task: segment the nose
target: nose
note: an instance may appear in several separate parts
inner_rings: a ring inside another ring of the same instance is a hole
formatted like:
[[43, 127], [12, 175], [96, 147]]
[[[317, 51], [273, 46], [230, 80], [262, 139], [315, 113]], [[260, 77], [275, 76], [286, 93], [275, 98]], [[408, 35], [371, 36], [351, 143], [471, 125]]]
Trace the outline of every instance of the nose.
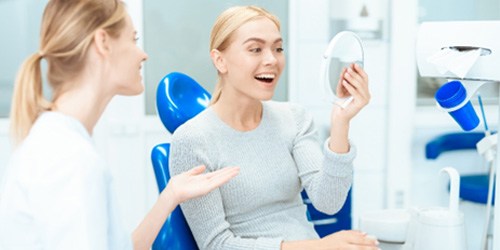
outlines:
[[143, 51], [142, 50], [143, 57], [142, 55], [143, 59], [142, 61], [146, 61], [148, 58], [148, 54]]
[[273, 50], [265, 50], [267, 51], [264, 56], [264, 64], [267, 65], [271, 65], [276, 64], [277, 60], [278, 60]]

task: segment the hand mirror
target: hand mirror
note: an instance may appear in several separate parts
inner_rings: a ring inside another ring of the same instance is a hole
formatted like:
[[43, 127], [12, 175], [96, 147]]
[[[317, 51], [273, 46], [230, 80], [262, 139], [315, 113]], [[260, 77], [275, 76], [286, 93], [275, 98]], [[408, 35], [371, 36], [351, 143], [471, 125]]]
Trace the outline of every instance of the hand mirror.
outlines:
[[335, 35], [329, 43], [327, 49], [323, 55], [321, 68], [320, 83], [323, 84], [325, 91], [327, 100], [344, 108], [352, 101], [353, 97], [348, 93], [347, 94], [336, 91], [342, 87], [339, 84], [341, 80], [341, 73], [344, 68], [350, 67], [351, 64], [355, 63], [362, 67], [364, 64], [364, 53], [361, 39], [360, 39], [355, 33], [348, 31], [343, 31]]

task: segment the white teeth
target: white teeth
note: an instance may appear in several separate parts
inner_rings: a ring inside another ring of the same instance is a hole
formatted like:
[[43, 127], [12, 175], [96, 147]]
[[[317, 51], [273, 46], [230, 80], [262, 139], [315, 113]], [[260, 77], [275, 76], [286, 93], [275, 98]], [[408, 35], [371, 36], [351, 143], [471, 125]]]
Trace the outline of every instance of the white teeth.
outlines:
[[262, 74], [255, 76], [258, 78], [270, 79], [274, 79], [275, 77], [275, 75], [273, 74]]

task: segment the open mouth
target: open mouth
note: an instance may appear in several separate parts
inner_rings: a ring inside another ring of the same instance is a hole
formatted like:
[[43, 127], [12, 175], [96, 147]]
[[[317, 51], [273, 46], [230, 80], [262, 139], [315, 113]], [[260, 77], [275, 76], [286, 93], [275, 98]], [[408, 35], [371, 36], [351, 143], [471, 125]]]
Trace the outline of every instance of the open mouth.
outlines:
[[256, 80], [261, 81], [266, 83], [270, 83], [275, 79], [275, 75], [273, 74], [259, 74], [261, 75], [256, 75], [255, 78]]

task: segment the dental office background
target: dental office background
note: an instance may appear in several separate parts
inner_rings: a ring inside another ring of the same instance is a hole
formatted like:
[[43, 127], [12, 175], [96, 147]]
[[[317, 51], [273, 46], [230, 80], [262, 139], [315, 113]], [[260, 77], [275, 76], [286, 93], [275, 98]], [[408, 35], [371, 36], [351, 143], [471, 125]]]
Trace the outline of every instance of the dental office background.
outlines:
[[[287, 64], [273, 100], [298, 102], [304, 105], [314, 114], [320, 136], [323, 140], [328, 134], [330, 105], [323, 98], [319, 79], [321, 56], [330, 38], [342, 30], [353, 30], [363, 39], [365, 54], [365, 70], [369, 73], [372, 101], [352, 122], [351, 138], [358, 148], [358, 156], [355, 163], [352, 203], [353, 228], [357, 227], [359, 216], [367, 211], [389, 208], [406, 208], [414, 206], [447, 206], [447, 178], [438, 174], [440, 168], [447, 166], [457, 167], [461, 174], [486, 171], [476, 153], [451, 153], [433, 161], [425, 160], [424, 144], [438, 134], [460, 131], [458, 126], [447, 114], [437, 110], [432, 97], [444, 79], [425, 79], [418, 76], [415, 57], [415, 43], [418, 24], [424, 21], [473, 20], [500, 20], [500, 0], [311, 0], [260, 0], [221, 1], [189, 0], [175, 1], [127, 0], [128, 9], [140, 37], [139, 44], [150, 56], [143, 69], [145, 93], [136, 97], [116, 97], [109, 106], [94, 132], [95, 143], [111, 168], [125, 226], [131, 232], [156, 199], [158, 192], [149, 156], [153, 145], [169, 141], [170, 136], [156, 115], [155, 94], [157, 83], [166, 74], [173, 71], [183, 72], [193, 77], [211, 92], [216, 80], [216, 73], [209, 58], [208, 45], [209, 33], [216, 16], [230, 5], [258, 4], [276, 14], [281, 19]], [[0, 117], [0, 178], [4, 172], [12, 150], [8, 136], [9, 113], [13, 85], [18, 68], [24, 58], [38, 50], [40, 20], [46, 1], [20, 0], [0, 0]], [[465, 210], [469, 247], [478, 246], [482, 225], [470, 221], [483, 221], [484, 208], [480, 205], [461, 204], [461, 209]], [[486, 116], [491, 127], [495, 127], [498, 119], [498, 84], [481, 87], [481, 94], [486, 104]]]

